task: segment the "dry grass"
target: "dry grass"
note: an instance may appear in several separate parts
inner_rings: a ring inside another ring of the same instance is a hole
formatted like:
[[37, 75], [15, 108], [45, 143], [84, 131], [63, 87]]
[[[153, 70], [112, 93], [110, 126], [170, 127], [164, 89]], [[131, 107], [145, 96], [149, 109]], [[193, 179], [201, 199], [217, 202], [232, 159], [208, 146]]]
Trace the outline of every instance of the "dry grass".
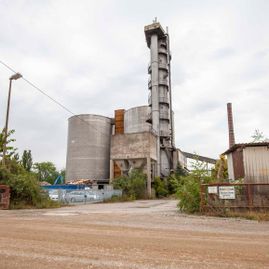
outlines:
[[226, 214], [227, 217], [242, 218], [248, 219], [250, 220], [265, 221], [269, 221], [269, 212], [258, 212], [250, 211], [248, 212], [230, 212]]

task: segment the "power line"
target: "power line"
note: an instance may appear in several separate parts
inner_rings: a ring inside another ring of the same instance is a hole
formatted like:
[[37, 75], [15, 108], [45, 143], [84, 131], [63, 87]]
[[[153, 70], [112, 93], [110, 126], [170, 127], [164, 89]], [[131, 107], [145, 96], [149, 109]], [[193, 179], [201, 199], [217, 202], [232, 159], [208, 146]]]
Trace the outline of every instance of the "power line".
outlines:
[[[90, 126], [94, 129], [101, 134], [105, 135], [107, 135], [101, 132], [94, 126], [88, 122], [81, 118], [64, 105], [49, 95], [43, 90], [37, 86], [29, 80], [27, 79], [23, 76], [22, 79], [31, 86], [39, 92], [48, 98], [53, 102], [69, 113], [77, 118], [83, 122]], [[14, 69], [1, 60], [0, 59], [0, 63], [12, 72], [15, 73], [17, 73]]]

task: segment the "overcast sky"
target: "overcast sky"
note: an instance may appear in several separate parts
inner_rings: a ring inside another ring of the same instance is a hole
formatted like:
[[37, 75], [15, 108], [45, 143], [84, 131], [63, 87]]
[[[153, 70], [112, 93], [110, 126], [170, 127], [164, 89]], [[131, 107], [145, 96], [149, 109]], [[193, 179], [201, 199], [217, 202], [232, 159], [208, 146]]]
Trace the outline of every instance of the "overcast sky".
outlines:
[[[143, 26], [151, 23], [155, 16], [161, 24], [169, 27], [172, 56], [172, 76], [173, 104], [175, 113], [176, 145], [183, 150], [215, 158], [228, 147], [228, 138], [226, 108], [226, 102], [233, 102], [236, 142], [249, 142], [255, 129], [260, 129], [268, 138], [269, 134], [269, 113], [269, 1], [251, 0], [213, 1], [181, 1], [109, 0], [105, 1], [61, 0], [46, 1], [36, 0], [18, 1], [0, 0], [0, 60], [5, 62], [77, 114], [93, 113], [112, 117], [114, 109], [131, 107], [146, 104], [148, 95], [147, 82], [147, 67], [149, 60], [149, 51], [145, 42]], [[13, 85], [10, 128], [15, 129], [16, 146], [22, 151], [27, 148], [32, 150], [34, 161], [53, 161], [59, 169], [65, 167], [67, 132], [67, 120], [70, 115], [31, 87], [24, 80], [17, 80]], [[4, 127], [8, 82], [11, 72], [0, 64], [0, 123]]]

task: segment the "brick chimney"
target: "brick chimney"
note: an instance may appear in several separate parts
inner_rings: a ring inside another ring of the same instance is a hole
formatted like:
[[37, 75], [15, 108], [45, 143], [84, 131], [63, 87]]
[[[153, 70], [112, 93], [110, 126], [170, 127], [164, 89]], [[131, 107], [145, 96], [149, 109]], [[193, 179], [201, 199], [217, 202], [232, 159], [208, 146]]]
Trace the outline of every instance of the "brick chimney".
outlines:
[[227, 108], [228, 122], [229, 138], [229, 147], [231, 148], [235, 143], [235, 138], [233, 122], [232, 105], [231, 103], [227, 103]]

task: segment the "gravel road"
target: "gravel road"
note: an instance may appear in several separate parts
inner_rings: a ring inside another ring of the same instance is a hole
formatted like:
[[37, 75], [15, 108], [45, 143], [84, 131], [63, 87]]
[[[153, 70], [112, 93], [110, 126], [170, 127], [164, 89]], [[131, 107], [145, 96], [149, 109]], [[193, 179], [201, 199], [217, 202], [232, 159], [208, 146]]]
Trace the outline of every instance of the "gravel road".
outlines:
[[236, 219], [190, 216], [179, 213], [176, 208], [176, 200], [151, 200], [123, 203], [82, 205], [57, 209], [0, 211], [0, 268], [8, 269], [25, 268], [37, 269], [50, 268], [69, 268], [84, 269], [96, 268], [100, 269], [129, 268], [140, 269], [144, 268], [169, 269], [178, 268], [182, 269], [187, 268], [199, 269], [208, 268], [265, 268], [269, 269], [269, 223]]

